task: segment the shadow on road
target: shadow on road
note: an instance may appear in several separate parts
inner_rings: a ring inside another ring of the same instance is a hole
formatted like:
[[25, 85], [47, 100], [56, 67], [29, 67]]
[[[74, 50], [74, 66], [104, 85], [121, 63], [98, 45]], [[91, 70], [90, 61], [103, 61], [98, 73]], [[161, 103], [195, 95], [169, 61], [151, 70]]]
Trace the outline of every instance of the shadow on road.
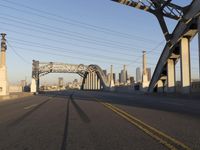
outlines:
[[61, 147], [61, 150], [66, 150], [67, 142], [68, 129], [69, 119], [69, 106], [71, 98], [71, 94], [72, 95], [71, 93], [70, 97], [67, 102], [67, 107], [66, 116], [64, 128], [64, 133]]
[[88, 123], [90, 122], [90, 120], [86, 113], [82, 110], [80, 106], [74, 101], [73, 96], [71, 96], [71, 101], [76, 110], [80, 117], [83, 122]]
[[24, 120], [24, 119], [30, 115], [35, 111], [38, 110], [38, 109], [52, 99], [49, 98], [47, 99], [35, 107], [33, 108], [29, 111], [16, 120], [9, 124], [8, 126], [14, 126], [18, 124]]

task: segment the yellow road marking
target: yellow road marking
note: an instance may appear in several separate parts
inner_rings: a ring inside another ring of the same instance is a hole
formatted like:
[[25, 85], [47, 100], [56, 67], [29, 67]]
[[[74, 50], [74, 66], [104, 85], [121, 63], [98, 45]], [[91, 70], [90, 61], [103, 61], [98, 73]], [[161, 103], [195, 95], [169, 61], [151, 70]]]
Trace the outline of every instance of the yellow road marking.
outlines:
[[38, 105], [39, 104], [32, 104], [32, 105], [24, 107], [25, 110], [29, 109]]
[[[134, 125], [147, 134], [158, 141], [169, 149], [172, 150], [177, 150], [179, 149], [175, 147], [174, 144], [177, 146], [182, 148], [186, 150], [191, 150], [191, 148], [190, 148], [181, 142], [172, 137], [171, 137], [160, 131], [159, 130], [152, 127], [145, 123], [133, 116], [122, 110], [117, 107], [114, 106], [109, 103], [101, 102], [100, 101], [96, 99], [98, 101], [106, 107], [110, 109], [117, 114], [128, 121], [129, 122]], [[168, 142], [169, 141], [171, 142]]]
[[[155, 128], [154, 128], [138, 119], [130, 114], [117, 107], [110, 104], [111, 103], [103, 102], [99, 99], [95, 98], [91, 96], [89, 96], [93, 99], [98, 102], [102, 104], [107, 108], [111, 110], [126, 120], [140, 129], [147, 134], [153, 138], [158, 141], [169, 149], [172, 150], [178, 150], [179, 148], [187, 150], [191, 150], [191, 148], [186, 145], [185, 144], [170, 136]], [[179, 147], [177, 148], [173, 145], [171, 144], [174, 144]], [[167, 142], [170, 141], [171, 143]], [[164, 138], [166, 139], [163, 139]]]

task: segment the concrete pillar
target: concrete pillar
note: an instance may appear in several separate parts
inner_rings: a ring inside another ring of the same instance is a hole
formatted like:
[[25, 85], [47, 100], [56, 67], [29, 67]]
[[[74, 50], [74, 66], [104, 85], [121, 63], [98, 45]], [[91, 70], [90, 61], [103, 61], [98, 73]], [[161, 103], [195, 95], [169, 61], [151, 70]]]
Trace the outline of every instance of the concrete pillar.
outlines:
[[33, 60], [32, 67], [32, 75], [31, 88], [31, 92], [34, 93], [38, 93], [39, 91], [39, 84], [40, 86], [39, 79], [39, 61], [37, 61]]
[[98, 87], [97, 82], [97, 74], [95, 72], [95, 90], [98, 90], [98, 88], [97, 85]]
[[181, 49], [180, 63], [181, 69], [181, 85], [182, 87], [181, 92], [187, 94], [185, 93], [190, 93], [191, 80], [191, 76], [190, 59], [190, 52], [189, 39], [187, 37], [183, 37], [185, 38], [182, 38], [180, 43]]
[[198, 38], [199, 52], [199, 80], [200, 78], [200, 16], [198, 19]]
[[111, 65], [110, 72], [110, 87], [114, 87], [113, 72], [113, 65]]
[[143, 73], [144, 75], [147, 74], [147, 69], [146, 71], [147, 67], [147, 63], [146, 65], [147, 62], [146, 57], [146, 51], [143, 51]]
[[87, 75], [87, 90], [89, 90], [89, 72]]
[[89, 71], [88, 76], [88, 90], [92, 89], [91, 88], [91, 83], [90, 85], [91, 82], [90, 77], [91, 75]]
[[82, 80], [84, 80], [83, 85], [84, 83], [83, 87], [83, 90], [86, 90], [87, 88], [87, 77], [84, 77], [86, 78]]
[[162, 79], [161, 81], [160, 79], [157, 83], [157, 92], [159, 93], [163, 93], [164, 91], [164, 87]]
[[96, 72], [92, 73], [94, 74], [93, 77], [93, 89], [96, 90]]
[[168, 93], [172, 93], [175, 92], [175, 63], [173, 59], [168, 59], [167, 64], [167, 91]]
[[99, 77], [98, 79], [98, 87], [99, 91], [101, 89], [101, 85]]
[[147, 91], [147, 90], [149, 86], [148, 76], [147, 71], [147, 64], [146, 55], [146, 51], [143, 51], [143, 66], [142, 81], [142, 89], [143, 91]]
[[32, 93], [36, 93], [37, 91], [36, 81], [33, 77], [32, 79], [31, 84], [31, 91]]
[[4, 33], [2, 33], [1, 36], [2, 36], [1, 43], [1, 55], [0, 70], [0, 95], [9, 95], [9, 85], [7, 77], [7, 73], [6, 60], [6, 51], [7, 49], [5, 36], [7, 35]]
[[89, 85], [88, 82], [89, 84], [88, 76], [87, 74], [86, 79], [86, 90], [88, 90]]
[[92, 72], [92, 89], [93, 91], [95, 87], [94, 86], [94, 81], [95, 83], [94, 79], [95, 75], [94, 77], [95, 73], [96, 72]]
[[92, 79], [92, 73], [90, 73], [90, 90], [92, 90], [92, 82], [93, 84]]

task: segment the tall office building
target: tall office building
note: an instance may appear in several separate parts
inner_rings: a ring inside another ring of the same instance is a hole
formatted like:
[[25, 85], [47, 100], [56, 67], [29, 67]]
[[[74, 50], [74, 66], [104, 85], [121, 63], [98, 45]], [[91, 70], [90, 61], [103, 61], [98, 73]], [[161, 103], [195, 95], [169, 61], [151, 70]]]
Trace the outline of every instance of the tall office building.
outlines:
[[141, 82], [141, 72], [140, 67], [137, 67], [136, 70], [136, 82], [138, 82], [136, 83]]
[[119, 73], [119, 83], [121, 83], [121, 73]]
[[113, 73], [113, 78], [114, 84], [116, 81], [116, 75], [117, 74]]
[[148, 81], [152, 80], [151, 79], [151, 68], [147, 68], [147, 71]]
[[123, 84], [127, 83], [128, 75], [126, 68], [126, 65], [124, 65], [123, 70], [121, 70], [120, 76], [120, 80], [121, 82], [119, 83], [125, 83]]
[[105, 75], [106, 77], [107, 75], [107, 70], [103, 70], [103, 72]]
[[132, 75], [130, 78], [130, 84], [134, 84], [135, 80], [134, 82], [134, 77]]
[[64, 86], [64, 82], [62, 77], [59, 77], [58, 80], [58, 87], [61, 88]]
[[142, 87], [144, 91], [146, 91], [149, 85], [149, 83], [147, 71], [147, 62], [146, 55], [146, 51], [143, 51], [143, 66], [142, 81]]

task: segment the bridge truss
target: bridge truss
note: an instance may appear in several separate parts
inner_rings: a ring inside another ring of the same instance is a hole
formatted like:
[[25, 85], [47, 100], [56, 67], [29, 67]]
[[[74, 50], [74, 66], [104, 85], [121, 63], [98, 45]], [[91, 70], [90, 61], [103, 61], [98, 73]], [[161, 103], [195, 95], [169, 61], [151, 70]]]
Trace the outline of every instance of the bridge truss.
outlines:
[[[152, 92], [159, 89], [159, 88], [163, 91], [165, 84], [167, 87], [167, 92], [175, 92], [175, 65], [180, 58], [181, 64], [181, 84], [183, 93], [189, 93], [190, 91], [191, 80], [190, 57], [190, 50], [189, 46], [190, 42], [197, 33], [199, 33], [199, 46], [200, 44], [200, 4], [200, 0], [194, 0], [188, 5], [184, 7], [179, 6], [173, 3], [172, 4], [172, 0], [111, 0], [113, 1], [143, 10], [153, 14], [156, 16], [160, 24], [164, 36], [166, 40], [166, 44], [159, 59], [152, 78], [149, 87], [149, 92]], [[177, 20], [177, 24], [173, 32], [169, 33], [164, 17], [170, 18], [176, 20]]]
[[39, 90], [39, 85], [40, 77], [44, 76], [50, 73], [75, 73], [79, 75], [83, 78], [81, 89], [84, 90], [99, 90], [109, 88], [109, 84], [107, 83], [107, 79], [105, 75], [100, 67], [96, 65], [89, 65], [89, 66], [81, 64], [77, 65], [78, 64], [71, 64], [52, 62], [41, 62], [33, 60], [32, 67], [32, 75], [31, 92], [38, 92]]

